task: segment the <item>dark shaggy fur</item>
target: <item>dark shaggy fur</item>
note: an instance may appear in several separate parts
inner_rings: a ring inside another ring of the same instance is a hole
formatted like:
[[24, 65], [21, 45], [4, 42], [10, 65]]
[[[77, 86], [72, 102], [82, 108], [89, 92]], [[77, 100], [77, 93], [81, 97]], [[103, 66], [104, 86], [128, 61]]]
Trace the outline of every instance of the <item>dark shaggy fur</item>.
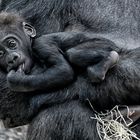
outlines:
[[[39, 93], [35, 96], [31, 94], [25, 95], [21, 93], [12, 93], [8, 90], [5, 79], [5, 75], [1, 72], [0, 86], [2, 87], [0, 93], [0, 107], [1, 117], [6, 118], [11, 118], [11, 124], [17, 125], [27, 123], [35, 117], [31, 124], [28, 135], [28, 140], [44, 140], [49, 139], [76, 140], [81, 139], [98, 140], [96, 133], [95, 121], [90, 119], [90, 116], [94, 115], [85, 104], [87, 98], [89, 98], [92, 103], [98, 110], [110, 108], [117, 104], [124, 104], [131, 105], [140, 103], [140, 72], [140, 51], [139, 44], [140, 40], [139, 37], [140, 33], [139, 30], [140, 20], [139, 16], [140, 8], [140, 3], [136, 0], [115, 0], [111, 1], [97, 0], [96, 1], [92, 0], [42, 0], [34, 1], [22, 0], [8, 1], [3, 0], [1, 6], [1, 10], [20, 10], [20, 13], [30, 22], [35, 26], [39, 35], [55, 32], [76, 31], [85, 31], [95, 33], [114, 41], [119, 47], [124, 47], [125, 51], [120, 52], [120, 61], [114, 68], [109, 71], [105, 80], [100, 84], [91, 84], [87, 78], [86, 73], [77, 74], [77, 80], [70, 86], [57, 92], [47, 93]], [[139, 124], [135, 129], [138, 136], [140, 136], [139, 131], [140, 132]], [[36, 112], [36, 108], [40, 108], [41, 113]], [[127, 49], [131, 47], [131, 51]]]

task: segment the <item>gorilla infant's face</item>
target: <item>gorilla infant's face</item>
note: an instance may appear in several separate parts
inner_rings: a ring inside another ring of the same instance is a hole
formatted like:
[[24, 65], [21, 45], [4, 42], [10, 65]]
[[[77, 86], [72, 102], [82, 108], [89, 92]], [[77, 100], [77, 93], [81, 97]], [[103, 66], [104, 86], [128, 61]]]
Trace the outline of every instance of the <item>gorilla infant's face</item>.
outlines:
[[2, 67], [3, 68], [7, 71], [8, 71], [12, 69], [18, 70], [16, 69], [20, 68], [24, 70], [22, 71], [29, 72], [31, 65], [32, 67], [32, 62], [29, 52], [27, 51], [27, 47], [29, 46], [25, 46], [25, 44], [19, 37], [12, 34], [7, 36], [6, 36], [3, 38], [2, 38], [0, 46], [0, 64]]
[[0, 31], [0, 66], [4, 71], [8, 72], [13, 69], [15, 70], [22, 69], [25, 73], [29, 73], [31, 69], [33, 64], [31, 50], [31, 44], [32, 44], [30, 36], [27, 34], [26, 33], [28, 29], [29, 31], [29, 26], [26, 31], [26, 27], [29, 25], [24, 23], [23, 27], [21, 28], [18, 27], [13, 29], [11, 28], [8, 29], [6, 28]]

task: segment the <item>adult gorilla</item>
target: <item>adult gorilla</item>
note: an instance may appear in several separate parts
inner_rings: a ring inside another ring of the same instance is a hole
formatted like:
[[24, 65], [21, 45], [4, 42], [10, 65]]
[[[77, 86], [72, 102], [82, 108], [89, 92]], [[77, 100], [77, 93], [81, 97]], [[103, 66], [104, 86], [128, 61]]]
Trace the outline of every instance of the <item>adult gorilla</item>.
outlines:
[[[6, 75], [1, 72], [0, 105], [1, 118], [10, 118], [12, 126], [26, 123], [32, 119], [35, 115], [36, 112], [38, 114], [31, 123], [30, 131], [28, 137], [29, 140], [62, 139], [66, 140], [77, 139], [83, 140], [88, 139], [97, 140], [99, 139], [96, 134], [95, 123], [97, 122], [89, 118], [95, 114], [83, 103], [88, 97], [93, 105], [99, 109], [97, 110], [110, 108], [117, 104], [125, 104], [130, 105], [139, 104], [140, 100], [140, 72], [140, 65], [139, 30], [140, 20], [139, 16], [140, 8], [140, 3], [136, 0], [114, 0], [110, 1], [98, 0], [45, 0], [32, 1], [24, 0], [26, 1], [19, 0], [7, 1], [3, 0], [1, 4], [1, 10], [13, 10], [11, 9], [19, 10], [24, 17], [36, 28], [39, 36], [47, 33], [73, 31], [79, 32], [83, 31], [94, 33], [109, 39], [116, 43], [118, 47], [125, 48], [120, 50], [120, 62], [110, 71], [108, 73], [105, 80], [100, 84], [91, 84], [87, 78], [86, 74], [84, 73], [77, 74], [77, 79], [73, 84], [66, 88], [56, 92], [48, 93], [40, 93], [35, 96], [31, 94], [29, 95], [22, 93], [11, 93], [6, 85]], [[138, 136], [140, 136], [139, 126], [136, 127]], [[40, 107], [40, 114], [35, 109]]]

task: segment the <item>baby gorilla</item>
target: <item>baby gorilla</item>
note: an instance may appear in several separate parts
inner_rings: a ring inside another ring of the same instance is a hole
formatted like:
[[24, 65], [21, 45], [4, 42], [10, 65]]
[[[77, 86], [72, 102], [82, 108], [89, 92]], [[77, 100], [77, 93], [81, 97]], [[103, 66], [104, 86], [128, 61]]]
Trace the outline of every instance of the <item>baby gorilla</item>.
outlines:
[[117, 63], [118, 59], [118, 49], [114, 43], [106, 39], [93, 35], [86, 33], [77, 33], [71, 32], [67, 33], [63, 32], [46, 35], [36, 38], [36, 32], [34, 28], [30, 24], [26, 23], [24, 19], [17, 14], [9, 13], [1, 13], [0, 16], [0, 63], [1, 68], [8, 72], [7, 80], [10, 88], [14, 91], [22, 92], [26, 92], [38, 90], [53, 90], [58, 88], [63, 87], [73, 81], [74, 77], [74, 72], [70, 65], [71, 64], [76, 72], [82, 71], [87, 69], [89, 78], [94, 82], [99, 82], [105, 78], [106, 73], [111, 67]]

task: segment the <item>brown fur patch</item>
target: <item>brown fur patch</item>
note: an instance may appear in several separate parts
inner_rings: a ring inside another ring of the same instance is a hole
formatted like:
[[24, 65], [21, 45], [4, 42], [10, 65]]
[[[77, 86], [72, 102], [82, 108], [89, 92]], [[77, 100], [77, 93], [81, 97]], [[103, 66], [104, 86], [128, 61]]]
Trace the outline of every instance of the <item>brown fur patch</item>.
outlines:
[[11, 13], [5, 12], [1, 12], [0, 15], [0, 26], [1, 26], [5, 25], [3, 26], [10, 25], [16, 25], [23, 22], [25, 20], [17, 13]]

